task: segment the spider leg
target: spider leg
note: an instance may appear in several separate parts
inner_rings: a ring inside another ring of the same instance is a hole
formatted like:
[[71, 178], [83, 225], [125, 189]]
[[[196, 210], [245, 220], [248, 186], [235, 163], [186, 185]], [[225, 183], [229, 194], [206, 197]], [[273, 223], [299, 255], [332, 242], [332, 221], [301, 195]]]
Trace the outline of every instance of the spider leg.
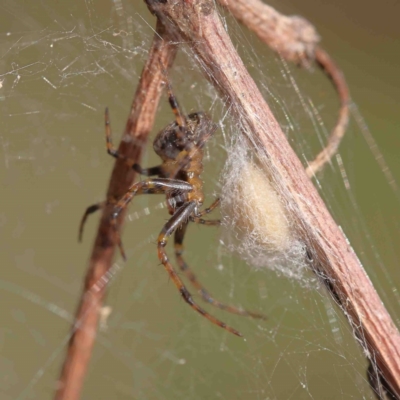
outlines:
[[190, 221], [204, 225], [209, 226], [218, 226], [222, 223], [221, 222], [220, 220], [205, 220], [201, 218], [195, 217], [190, 217]]
[[112, 140], [112, 136], [111, 127], [108, 108], [105, 108], [105, 127], [106, 141], [107, 153], [113, 157], [117, 159], [121, 159], [125, 160], [126, 164], [135, 171], [140, 174], [145, 176], [149, 176], [160, 175], [162, 170], [161, 171], [161, 166], [157, 166], [149, 168], [142, 168], [139, 164], [135, 163], [132, 159], [126, 157], [120, 154], [113, 144]]
[[220, 198], [217, 198], [209, 207], [199, 212], [196, 216], [196, 217], [200, 217], [207, 214], [211, 213], [220, 203]]
[[201, 296], [204, 301], [216, 307], [228, 312], [239, 315], [244, 316], [248, 316], [254, 318], [266, 319], [266, 317], [262, 314], [249, 311], [229, 305], [226, 305], [214, 299], [211, 295], [197, 279], [196, 275], [192, 272], [189, 266], [187, 265], [182, 256], [183, 252], [183, 242], [187, 227], [188, 223], [184, 222], [175, 232], [174, 239], [175, 254], [178, 264], [180, 268], [185, 274], [193, 286], [198, 292]]
[[168, 78], [165, 80], [167, 81], [167, 85], [168, 97], [169, 103], [173, 112], [174, 113], [176, 122], [181, 129], [180, 130], [186, 126], [186, 123], [181, 110], [178, 102], [176, 98], [173, 93], [171, 85], [168, 80]]
[[116, 227], [116, 224], [118, 216], [128, 205], [132, 200], [134, 196], [141, 194], [161, 194], [172, 191], [180, 193], [188, 192], [192, 189], [192, 185], [182, 180], [162, 178], [155, 178], [135, 183], [130, 187], [126, 193], [117, 203], [114, 208], [111, 222], [117, 235], [117, 239], [122, 257], [126, 260], [125, 254], [119, 233]]
[[180, 127], [180, 131], [183, 132], [183, 128], [186, 126], [186, 122], [181, 109], [177, 100], [177, 99], [173, 93], [172, 87], [168, 77], [167, 71], [166, 70], [162, 63], [160, 61], [160, 66], [165, 79], [166, 87], [167, 85], [168, 100], [172, 110], [175, 116], [176, 124]]
[[[105, 110], [105, 124], [106, 140], [107, 152], [112, 156], [117, 159], [121, 159], [125, 160], [127, 165], [141, 175], [147, 176], [162, 175], [162, 170], [161, 165], [153, 167], [147, 168], [143, 168], [138, 164], [131, 159], [119, 154], [118, 150], [113, 146], [111, 128], [108, 107]], [[104, 207], [107, 202], [102, 202], [90, 206], [87, 208], [81, 220], [79, 228], [79, 232], [78, 239], [80, 243], [82, 240], [84, 226], [89, 215]]]
[[222, 223], [221, 222], [220, 220], [205, 220], [199, 217], [210, 213], [220, 204], [220, 200], [218, 197], [209, 207], [199, 212], [196, 216], [192, 216], [190, 217], [190, 221], [204, 225], [209, 226], [218, 226]]
[[171, 264], [165, 251], [165, 247], [169, 238], [176, 229], [183, 224], [186, 224], [189, 217], [194, 211], [196, 207], [196, 202], [188, 202], [178, 209], [168, 222], [165, 225], [159, 235], [158, 240], [158, 256], [176, 287], [185, 301], [192, 308], [214, 324], [238, 336], [242, 337], [242, 334], [213, 316], [209, 314], [195, 303], [190, 293], [187, 289]]
[[82, 241], [84, 226], [89, 215], [101, 209], [105, 206], [106, 202], [101, 202], [92, 205], [86, 208], [84, 215], [82, 217], [79, 228], [78, 241], [80, 242]]

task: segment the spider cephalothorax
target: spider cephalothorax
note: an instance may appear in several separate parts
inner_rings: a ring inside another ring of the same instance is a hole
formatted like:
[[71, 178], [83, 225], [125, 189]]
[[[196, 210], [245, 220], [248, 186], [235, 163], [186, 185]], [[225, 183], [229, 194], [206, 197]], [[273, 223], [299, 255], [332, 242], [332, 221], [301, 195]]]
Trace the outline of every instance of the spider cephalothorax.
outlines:
[[195, 148], [198, 149], [203, 147], [208, 139], [211, 137], [217, 128], [216, 124], [212, 122], [208, 115], [202, 112], [195, 113], [192, 113], [185, 117], [186, 126], [182, 127], [175, 121], [170, 124], [158, 133], [153, 143], [153, 147], [156, 154], [160, 156], [163, 161], [171, 160], [175, 160], [181, 151]]

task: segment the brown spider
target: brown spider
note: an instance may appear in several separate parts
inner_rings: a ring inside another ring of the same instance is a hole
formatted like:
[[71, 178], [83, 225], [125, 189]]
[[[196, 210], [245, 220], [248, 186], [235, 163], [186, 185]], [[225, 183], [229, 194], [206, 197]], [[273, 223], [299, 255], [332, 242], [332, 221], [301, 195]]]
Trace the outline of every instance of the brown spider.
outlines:
[[[203, 147], [214, 133], [217, 127], [205, 113], [199, 112], [183, 116], [173, 92], [167, 80], [168, 97], [170, 105], [175, 116], [175, 121], [170, 124], [158, 133], [153, 144], [154, 151], [163, 159], [161, 165], [145, 169], [120, 155], [112, 142], [108, 108], [105, 112], [106, 138], [107, 152], [115, 158], [123, 158], [136, 172], [149, 177], [157, 174], [158, 178], [150, 178], [133, 184], [128, 191], [116, 204], [113, 215], [113, 223], [116, 227], [116, 220], [120, 212], [128, 206], [135, 195], [142, 194], [166, 194], [168, 211], [172, 216], [162, 229], [158, 237], [158, 257], [185, 301], [195, 310], [213, 323], [238, 336], [242, 334], [211, 315], [197, 305], [170, 262], [165, 250], [169, 238], [175, 231], [174, 240], [175, 256], [180, 269], [206, 302], [214, 306], [232, 313], [251, 317], [265, 319], [263, 315], [223, 304], [213, 298], [201, 284], [185, 262], [182, 256], [183, 250], [183, 240], [189, 221], [210, 226], [220, 225], [220, 220], [203, 220], [202, 216], [211, 212], [219, 205], [219, 199], [215, 200], [208, 209], [200, 210], [204, 199], [203, 182], [200, 176], [203, 170]], [[82, 219], [79, 232], [79, 240], [82, 236], [83, 226], [88, 215], [103, 207], [105, 203], [101, 203], [88, 207]], [[126, 259], [120, 239], [119, 244], [122, 256]]]

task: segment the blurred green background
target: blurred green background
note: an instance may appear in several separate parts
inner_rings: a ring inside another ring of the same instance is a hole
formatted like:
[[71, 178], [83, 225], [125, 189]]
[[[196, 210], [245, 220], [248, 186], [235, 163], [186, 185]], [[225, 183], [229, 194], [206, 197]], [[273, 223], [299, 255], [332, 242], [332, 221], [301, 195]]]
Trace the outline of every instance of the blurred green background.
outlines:
[[[114, 160], [105, 153], [103, 107], [109, 106], [115, 140], [119, 140], [153, 33], [154, 20], [141, 1], [76, 1], [64, 2], [16, 0], [0, 3], [0, 102], [1, 106], [0, 167], [2, 198], [0, 213], [2, 264], [0, 279], [2, 310], [0, 317], [0, 399], [51, 399], [62, 362], [98, 222], [98, 215], [89, 219], [82, 244], [77, 243], [77, 225], [86, 206], [103, 199]], [[370, 399], [374, 397], [365, 379], [366, 361], [343, 315], [309, 275], [302, 282], [292, 281], [266, 269], [257, 272], [231, 254], [219, 242], [218, 230], [192, 226], [186, 241], [186, 258], [204, 284], [219, 300], [268, 314], [268, 321], [263, 322], [237, 317], [215, 310], [209, 311], [245, 334], [246, 342], [232, 336], [199, 317], [183, 302], [157, 260], [155, 240], [167, 216], [162, 197], [141, 196], [132, 203], [123, 235], [128, 257], [126, 265], [117, 256], [117, 271], [112, 279], [106, 305], [113, 310], [99, 334], [84, 388], [82, 399]], [[400, 137], [397, 132], [400, 120], [400, 33], [398, 1], [367, 2], [342, 0], [327, 4], [313, 0], [300, 3], [288, 1], [268, 3], [284, 13], [302, 15], [314, 24], [322, 38], [322, 44], [344, 71], [353, 98], [379, 149], [367, 144], [366, 134], [354, 117], [340, 151], [347, 178], [343, 178], [336, 161], [319, 176], [319, 189], [332, 213], [348, 237], [397, 325], [400, 317], [398, 262], [400, 258], [399, 227]], [[321, 71], [308, 72], [284, 63], [249, 32], [223, 13], [238, 51], [272, 106], [301, 159], [310, 159], [320, 148], [320, 138], [333, 127], [338, 109], [337, 96]], [[174, 89], [186, 112], [205, 109], [219, 122], [225, 112], [214, 91], [204, 80], [187, 51], [181, 51], [171, 74]], [[206, 155], [206, 194], [210, 202], [219, 189], [218, 175], [224, 160], [225, 135], [229, 135], [229, 123], [219, 130]], [[172, 115], [164, 96], [161, 102], [154, 133], [171, 121]], [[155, 165], [157, 161], [149, 146], [143, 165]], [[302, 98], [317, 110], [311, 119], [302, 103]], [[289, 78], [295, 80], [303, 97], [299, 98]], [[392, 177], [382, 172], [382, 156]]]

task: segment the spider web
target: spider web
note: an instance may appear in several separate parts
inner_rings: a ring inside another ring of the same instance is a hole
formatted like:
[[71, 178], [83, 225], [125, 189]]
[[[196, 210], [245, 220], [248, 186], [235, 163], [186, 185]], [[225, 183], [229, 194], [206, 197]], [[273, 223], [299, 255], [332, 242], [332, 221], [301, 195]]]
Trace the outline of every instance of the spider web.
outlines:
[[[73, 1], [57, 4], [48, 0], [40, 2], [2, 1], [0, 44], [0, 96], [2, 111], [0, 142], [3, 207], [0, 212], [3, 271], [0, 281], [3, 303], [1, 320], [0, 391], [2, 399], [51, 398], [62, 362], [99, 216], [89, 219], [81, 246], [76, 241], [79, 220], [86, 206], [103, 200], [113, 161], [105, 152], [103, 112], [108, 105], [116, 143], [123, 129], [137, 81], [152, 39], [154, 20], [142, 2], [114, 1]], [[289, 251], [281, 253], [280, 263], [255, 267], [232, 253], [218, 228], [190, 226], [185, 243], [185, 259], [208, 290], [221, 301], [268, 315], [267, 322], [235, 316], [207, 307], [212, 314], [244, 333], [246, 342], [232, 336], [195, 314], [181, 299], [157, 259], [155, 240], [168, 215], [162, 196], [138, 196], [131, 205], [123, 236], [128, 262], [116, 258], [99, 333], [82, 398], [171, 399], [374, 399], [366, 378], [367, 361], [345, 318], [316, 280]], [[279, 5], [282, 12], [301, 14], [314, 21], [327, 46], [344, 69], [353, 97], [360, 110], [353, 106], [351, 125], [339, 152], [315, 182], [334, 217], [352, 244], [396, 324], [400, 316], [398, 285], [399, 246], [395, 245], [399, 230], [399, 140], [395, 133], [399, 87], [396, 78], [398, 24], [393, 21], [399, 4], [389, 1], [381, 5], [386, 26], [378, 26], [365, 2], [329, 6], [311, 2], [300, 9], [288, 2]], [[306, 72], [281, 60], [227, 14], [221, 13], [232, 39], [304, 165], [321, 149], [336, 118], [338, 103], [334, 91], [321, 72]], [[206, 207], [221, 193], [226, 160], [237, 156], [231, 149], [238, 132], [225, 105], [202, 76], [187, 48], [182, 47], [170, 76], [176, 96], [186, 113], [201, 110], [207, 111], [220, 128], [207, 147], [204, 171]], [[174, 118], [164, 95], [158, 113], [153, 135]], [[159, 163], [149, 144], [142, 164], [149, 167]], [[353, 24], [351, 16], [363, 22]]]

